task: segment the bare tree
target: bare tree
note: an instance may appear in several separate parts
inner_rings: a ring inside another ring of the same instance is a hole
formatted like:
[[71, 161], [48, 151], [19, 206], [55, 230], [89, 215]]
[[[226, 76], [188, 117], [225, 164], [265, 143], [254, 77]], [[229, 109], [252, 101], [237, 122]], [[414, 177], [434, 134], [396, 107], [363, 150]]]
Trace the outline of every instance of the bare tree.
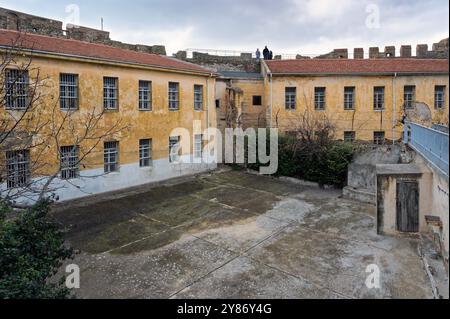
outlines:
[[105, 112], [102, 106], [95, 106], [90, 109], [71, 108], [63, 111], [60, 106], [59, 82], [41, 74], [41, 69], [33, 63], [32, 50], [23, 48], [20, 35], [9, 48], [1, 50], [0, 73], [0, 200], [16, 208], [26, 208], [34, 202], [53, 197], [58, 189], [70, 186], [83, 190], [74, 183], [73, 179], [98, 177], [96, 176], [83, 176], [83, 170], [101, 166], [103, 157], [99, 150], [99, 145], [105, 141], [121, 139], [127, 132], [130, 126], [120, 118], [112, 123], [105, 121]]

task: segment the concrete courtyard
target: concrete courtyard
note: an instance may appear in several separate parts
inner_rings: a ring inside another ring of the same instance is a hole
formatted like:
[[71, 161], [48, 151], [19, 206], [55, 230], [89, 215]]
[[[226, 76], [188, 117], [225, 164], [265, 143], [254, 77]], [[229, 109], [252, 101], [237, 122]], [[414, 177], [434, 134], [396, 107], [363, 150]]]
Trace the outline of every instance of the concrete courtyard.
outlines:
[[[213, 173], [172, 181], [152, 187], [148, 186], [122, 193], [84, 200], [61, 207], [53, 215], [68, 228], [67, 242], [80, 251], [74, 262], [81, 267], [81, 288], [76, 293], [79, 298], [349, 298], [431, 298], [433, 293], [417, 252], [418, 238], [377, 236], [375, 229], [376, 207], [342, 199], [340, 190], [325, 190], [291, 181], [270, 178], [233, 171], [219, 171]], [[375, 263], [381, 271], [381, 289], [368, 289], [365, 284], [367, 276], [366, 267]]]

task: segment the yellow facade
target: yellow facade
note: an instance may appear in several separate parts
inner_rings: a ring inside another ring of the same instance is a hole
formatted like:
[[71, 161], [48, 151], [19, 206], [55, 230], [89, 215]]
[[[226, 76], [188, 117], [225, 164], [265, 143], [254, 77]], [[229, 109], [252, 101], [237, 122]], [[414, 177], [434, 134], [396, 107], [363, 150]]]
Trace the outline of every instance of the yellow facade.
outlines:
[[[30, 82], [36, 81], [37, 71], [43, 84], [39, 89], [42, 96], [42, 108], [37, 109], [41, 120], [51, 120], [53, 115], [60, 122], [64, 116], [65, 111], [59, 110], [55, 116], [53, 112], [54, 106], [59, 107], [59, 78], [61, 73], [77, 74], [79, 79], [79, 108], [72, 116], [74, 120], [80, 124], [76, 129], [83, 130], [82, 124], [87, 115], [95, 109], [101, 112], [103, 105], [103, 77], [118, 77], [119, 106], [118, 110], [106, 111], [96, 129], [101, 131], [111, 127], [120, 120], [124, 129], [108, 139], [118, 141], [120, 165], [124, 165], [139, 162], [139, 139], [152, 139], [152, 156], [153, 160], [165, 159], [169, 157], [169, 136], [173, 129], [180, 128], [186, 128], [191, 135], [196, 134], [201, 134], [200, 127], [194, 132], [193, 125], [194, 121], [201, 121], [203, 129], [216, 126], [216, 118], [214, 104], [214, 97], [215, 79], [211, 77], [180, 72], [153, 70], [149, 68], [137, 68], [119, 64], [95, 63], [83, 62], [72, 59], [57, 59], [37, 57], [33, 57], [30, 69]], [[152, 81], [152, 111], [142, 111], [138, 109], [139, 102], [138, 91], [139, 80]], [[100, 143], [79, 169], [85, 170], [103, 167], [103, 143]], [[180, 106], [178, 111], [169, 111], [168, 102], [168, 88], [169, 82], [179, 82]], [[203, 85], [203, 111], [194, 111], [194, 85]], [[49, 161], [54, 158], [54, 165], [59, 165], [56, 145], [51, 145], [45, 153], [45, 158]], [[69, 128], [62, 136], [62, 145], [73, 145], [74, 139]], [[81, 149], [87, 150], [93, 145], [88, 141], [84, 141], [84, 145], [80, 145]], [[183, 155], [192, 153], [192, 141], [190, 149], [182, 148]], [[48, 125], [41, 133], [51, 129]], [[42, 174], [52, 170], [47, 167]]]
[[[401, 138], [402, 130], [399, 124], [404, 113], [404, 86], [415, 86], [415, 101], [425, 103], [431, 111], [433, 118], [437, 120], [446, 117], [448, 122], [448, 88], [449, 80], [447, 75], [431, 75], [419, 76], [401, 76], [397, 77], [385, 76], [328, 76], [306, 77], [273, 77], [273, 83], [266, 81], [266, 94], [272, 94], [272, 106], [271, 117], [273, 126], [278, 126], [281, 131], [287, 131], [294, 130], [299, 118], [306, 110], [317, 115], [324, 114], [336, 127], [336, 139], [343, 139], [345, 131], [355, 131], [357, 140], [373, 140], [374, 132], [383, 130], [387, 139], [394, 140]], [[295, 87], [297, 91], [297, 108], [293, 110], [286, 110], [285, 103], [285, 87]], [[325, 110], [315, 110], [314, 97], [316, 87], [326, 87], [326, 102]], [[434, 106], [435, 96], [435, 86], [446, 86], [445, 103], [446, 107], [441, 110], [435, 110]], [[345, 87], [355, 87], [355, 110], [344, 110], [344, 93]], [[374, 109], [374, 87], [385, 87], [384, 100], [385, 107], [382, 111]]]

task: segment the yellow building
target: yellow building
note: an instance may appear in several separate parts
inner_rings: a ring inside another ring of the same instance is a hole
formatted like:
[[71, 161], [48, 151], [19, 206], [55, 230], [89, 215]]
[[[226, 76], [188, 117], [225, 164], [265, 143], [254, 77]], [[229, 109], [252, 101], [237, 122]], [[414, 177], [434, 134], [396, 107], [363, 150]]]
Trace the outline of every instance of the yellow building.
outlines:
[[435, 122], [448, 123], [448, 94], [449, 96], [448, 60], [444, 59], [386, 58], [382, 59], [323, 59], [277, 60], [263, 62], [264, 83], [269, 126], [276, 127], [285, 132], [294, 130], [305, 113], [325, 117], [335, 126], [336, 139], [374, 141], [381, 144], [385, 139], [396, 140], [401, 139], [402, 129], [400, 124], [404, 114], [419, 109], [424, 117], [429, 116]]
[[[215, 168], [214, 162], [204, 166], [181, 167], [172, 163], [168, 153], [181, 135], [173, 135], [174, 128], [189, 133], [193, 141], [181, 141], [183, 146], [179, 156], [188, 160], [202, 147], [201, 133], [209, 127], [216, 127], [215, 98], [215, 75], [203, 68], [189, 63], [158, 55], [136, 52], [104, 45], [46, 36], [19, 33], [14, 31], [0, 30], [0, 49], [4, 61], [12, 54], [13, 59], [2, 65], [3, 104], [0, 110], [3, 124], [7, 119], [20, 117], [25, 111], [27, 103], [38, 95], [31, 120], [37, 128], [39, 121], [46, 124], [33, 139], [34, 148], [30, 150], [20, 149], [20, 143], [2, 143], [1, 192], [24, 187], [32, 180], [51, 175], [58, 168], [64, 166], [55, 182], [55, 193], [62, 200], [125, 188]], [[92, 129], [91, 138], [82, 138], [87, 119], [93, 110], [103, 113], [96, 127]], [[69, 112], [71, 123], [62, 125], [62, 132], [54, 142], [48, 138]], [[32, 166], [33, 162], [44, 162], [36, 156], [45, 159], [46, 165]], [[46, 147], [36, 147], [40, 138], [47, 143]], [[62, 158], [68, 159], [69, 164], [62, 165]], [[112, 127], [117, 128], [107, 135], [107, 130]], [[104, 140], [96, 140], [101, 136], [104, 131]], [[84, 153], [86, 158], [80, 159]], [[33, 87], [39, 81], [39, 86]]]

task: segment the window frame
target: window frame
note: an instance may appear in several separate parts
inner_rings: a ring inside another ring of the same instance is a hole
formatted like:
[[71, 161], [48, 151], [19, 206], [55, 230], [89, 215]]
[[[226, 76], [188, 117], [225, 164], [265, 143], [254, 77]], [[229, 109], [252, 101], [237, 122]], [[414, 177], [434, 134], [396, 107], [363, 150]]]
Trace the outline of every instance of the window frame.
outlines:
[[[193, 146], [194, 159], [202, 159], [203, 157], [203, 134], [194, 134], [194, 148]], [[198, 137], [201, 140], [199, 141], [198, 142]]]
[[[344, 131], [344, 142], [349, 143], [354, 143], [356, 140], [356, 131]], [[349, 133], [350, 135], [351, 134], [353, 136], [349, 139], [347, 138]]]
[[153, 107], [152, 102], [152, 81], [144, 80], [139, 80], [138, 85], [138, 107], [139, 111], [147, 112], [151, 112]]
[[285, 87], [285, 110], [289, 111], [293, 111], [297, 109], [297, 88], [295, 87]]
[[[30, 151], [25, 149], [26, 150], [16, 150], [6, 151], [6, 179], [7, 189], [13, 189], [26, 187], [30, 182], [31, 178], [30, 163]], [[18, 156], [22, 156], [23, 158], [21, 161]]]
[[[415, 100], [416, 90], [416, 86], [414, 85], [405, 85], [404, 88], [404, 108], [409, 110], [414, 108], [414, 106], [413, 104]], [[413, 89], [410, 91], [408, 91], [408, 89]]]
[[[434, 106], [435, 110], [444, 110], [446, 107], [446, 91], [447, 87], [444, 85], [436, 85], [435, 88], [435, 101]], [[442, 91], [438, 92], [438, 89], [442, 89]]]
[[314, 106], [316, 111], [322, 111], [326, 110], [326, 87], [315, 87], [314, 90]]
[[[375, 86], [373, 90], [373, 109], [376, 111], [384, 111], [385, 109], [385, 86]], [[377, 92], [377, 90], [382, 90], [382, 92]], [[381, 95], [381, 99], [380, 97]], [[381, 104], [381, 108], [380, 106]]]
[[195, 84], [194, 87], [194, 110], [197, 111], [203, 111], [204, 107], [204, 86], [202, 85]]
[[[118, 111], [119, 109], [119, 78], [117, 77], [103, 77], [103, 106], [105, 111]], [[114, 86], [111, 85], [111, 83], [106, 83], [109, 81], [114, 82]], [[110, 95], [113, 93], [113, 96]]]
[[[60, 151], [60, 178], [63, 180], [69, 180], [78, 178], [80, 175], [79, 150], [79, 146], [75, 145], [70, 146], [62, 146], [59, 151]], [[69, 160], [65, 163], [66, 158]]]
[[[252, 106], [257, 106], [259, 107], [263, 105], [262, 98], [262, 96], [260, 95], [253, 95], [252, 98]], [[255, 100], [256, 98], [256, 102], [255, 104]]]
[[[108, 174], [116, 172], [120, 171], [119, 151], [119, 142], [117, 141], [107, 141], [109, 142], [104, 142], [104, 173]], [[110, 160], [114, 157], [114, 161]], [[114, 147], [107, 147], [109, 146], [113, 146], [114, 144]]]
[[[356, 87], [352, 86], [347, 86], [349, 87], [344, 87], [344, 110], [349, 111], [351, 111], [356, 109], [355, 105]], [[348, 91], [352, 90], [351, 91], [351, 92]]]
[[[60, 100], [60, 109], [63, 111], [71, 111], [79, 109], [79, 75], [71, 73], [60, 73], [60, 78], [59, 76], [60, 83], [59, 87], [60, 93], [59, 92]], [[67, 79], [71, 78], [72, 76], [74, 80], [72, 84]]]
[[[178, 82], [169, 82], [168, 85], [168, 105], [169, 111], [179, 111], [180, 109], [180, 83]], [[171, 86], [175, 86], [175, 88], [171, 88]]]
[[[181, 140], [181, 136], [170, 136], [169, 139], [169, 163], [174, 163], [178, 162], [180, 158], [180, 154], [181, 146], [180, 144]], [[172, 156], [172, 148], [177, 145], [179, 146], [178, 152], [175, 159]]]
[[28, 70], [24, 70], [11, 68], [7, 68], [4, 70], [5, 78], [5, 101], [6, 99], [5, 108], [6, 110], [17, 111], [26, 111], [29, 107], [29, 93], [30, 85], [29, 74]]
[[[385, 131], [374, 131], [373, 137], [373, 141], [374, 145], [384, 145], [386, 140]], [[377, 134], [382, 135], [382, 139], [381, 137], [377, 137]]]
[[[148, 168], [153, 166], [152, 163], [152, 139], [140, 139], [139, 142], [139, 167], [142, 168]], [[144, 142], [149, 142], [145, 145], [144, 146]]]

